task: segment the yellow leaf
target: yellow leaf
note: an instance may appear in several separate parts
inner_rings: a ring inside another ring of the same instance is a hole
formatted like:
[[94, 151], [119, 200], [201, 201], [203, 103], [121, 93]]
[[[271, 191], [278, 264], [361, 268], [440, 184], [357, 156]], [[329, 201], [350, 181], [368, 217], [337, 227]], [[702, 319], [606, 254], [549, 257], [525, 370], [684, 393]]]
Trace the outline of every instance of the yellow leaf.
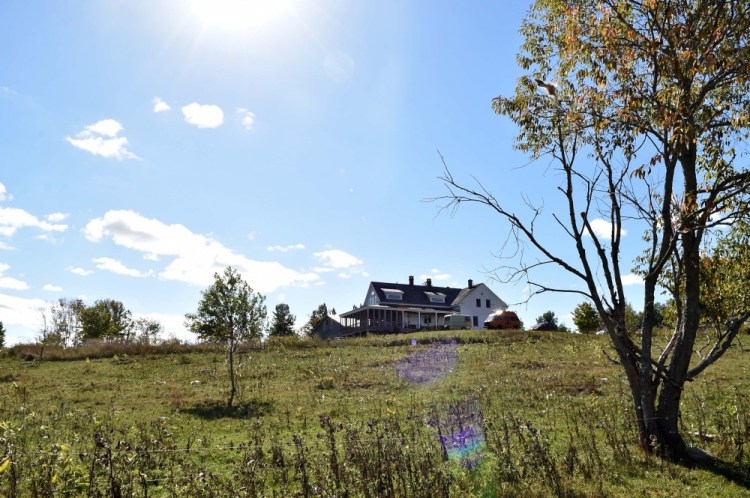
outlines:
[[10, 465], [11, 464], [11, 460], [9, 457], [5, 459], [1, 465], [0, 463], [0, 473], [4, 472]]

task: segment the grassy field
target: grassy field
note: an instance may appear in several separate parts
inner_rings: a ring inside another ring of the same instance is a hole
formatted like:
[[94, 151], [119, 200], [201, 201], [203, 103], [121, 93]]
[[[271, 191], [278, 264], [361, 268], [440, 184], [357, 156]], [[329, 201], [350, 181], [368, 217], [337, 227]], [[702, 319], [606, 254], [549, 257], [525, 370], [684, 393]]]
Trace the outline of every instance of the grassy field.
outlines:
[[750, 352], [735, 345], [718, 365], [685, 388], [682, 428], [691, 443], [705, 448], [726, 462], [722, 472], [687, 468], [649, 457], [638, 451], [624, 376], [604, 355], [610, 351], [606, 338], [555, 333], [465, 331], [386, 336], [334, 342], [284, 341], [243, 351], [239, 362], [240, 400], [232, 410], [225, 406], [229, 378], [221, 349], [175, 345], [150, 348], [45, 351], [46, 361], [37, 361], [38, 348], [17, 348], [0, 359], [0, 496], [677, 496], [750, 496], [747, 486], [721, 475], [750, 476]]

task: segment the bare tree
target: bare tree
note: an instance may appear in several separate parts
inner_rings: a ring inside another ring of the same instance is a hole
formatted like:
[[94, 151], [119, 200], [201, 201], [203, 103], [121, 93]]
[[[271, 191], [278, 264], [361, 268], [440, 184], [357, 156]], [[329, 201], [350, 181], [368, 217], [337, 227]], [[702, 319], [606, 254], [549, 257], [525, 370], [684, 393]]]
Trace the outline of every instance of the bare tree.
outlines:
[[[569, 292], [583, 295], [593, 303], [610, 338], [629, 384], [642, 449], [672, 459], [692, 458], [699, 453], [688, 449], [679, 431], [680, 402], [686, 383], [721, 356], [733, 337], [726, 336], [690, 369], [700, 322], [701, 251], [710, 251], [705, 236], [719, 223], [730, 224], [748, 215], [747, 193], [750, 189], [750, 172], [738, 163], [737, 146], [746, 142], [750, 128], [750, 51], [747, 34], [750, 30], [750, 3], [737, 1], [683, 0], [660, 2], [613, 0], [573, 3], [561, 0], [535, 2], [521, 28], [525, 39], [518, 61], [533, 75], [520, 78], [515, 96], [493, 100], [494, 111], [513, 120], [520, 130], [516, 146], [536, 159], [547, 157], [562, 175], [558, 190], [566, 208], [564, 213], [552, 213], [548, 218], [560, 229], [553, 240], [537, 228], [545, 208], [524, 197], [530, 215], [516, 214], [477, 181], [471, 185], [457, 180], [447, 166], [442, 179], [449, 191], [442, 199], [446, 208], [453, 209], [464, 203], [479, 203], [493, 210], [510, 225], [510, 235], [502, 253], [513, 261], [501, 267], [505, 280], [526, 279], [535, 292]], [[643, 321], [638, 335], [627, 328], [621, 248], [623, 225], [644, 229], [644, 251], [639, 263], [644, 283]], [[657, 344], [653, 333], [657, 318], [655, 298], [659, 282], [671, 281], [678, 308], [675, 331], [665, 344]], [[548, 285], [537, 279], [539, 271], [555, 266], [584, 283], [584, 289]], [[578, 258], [574, 261], [560, 251], [560, 234], [568, 239]], [[605, 236], [594, 227], [597, 220], [604, 220], [609, 229]]]

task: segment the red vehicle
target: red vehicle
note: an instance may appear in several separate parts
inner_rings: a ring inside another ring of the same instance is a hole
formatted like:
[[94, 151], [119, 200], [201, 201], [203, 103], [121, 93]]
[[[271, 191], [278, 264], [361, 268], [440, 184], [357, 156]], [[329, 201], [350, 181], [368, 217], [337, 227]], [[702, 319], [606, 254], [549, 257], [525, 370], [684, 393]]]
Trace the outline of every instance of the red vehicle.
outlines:
[[484, 327], [487, 329], [522, 329], [523, 325], [514, 311], [502, 311], [498, 310], [490, 314], [488, 318], [484, 322]]

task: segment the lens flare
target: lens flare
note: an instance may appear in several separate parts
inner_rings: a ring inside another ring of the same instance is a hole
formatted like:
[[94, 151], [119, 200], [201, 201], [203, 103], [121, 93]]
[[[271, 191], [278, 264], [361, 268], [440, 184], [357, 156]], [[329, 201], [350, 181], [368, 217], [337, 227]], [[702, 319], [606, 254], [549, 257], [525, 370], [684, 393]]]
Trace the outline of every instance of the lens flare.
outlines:
[[481, 463], [482, 456], [481, 451], [485, 444], [485, 433], [484, 422], [480, 404], [477, 399], [468, 398], [450, 403], [441, 413], [436, 413], [426, 422], [437, 430], [439, 440], [443, 450], [449, 459], [459, 462], [463, 467], [472, 468]]
[[[409, 381], [420, 385], [438, 382], [452, 372], [458, 360], [458, 352], [455, 340], [450, 342], [438, 343], [432, 344], [411, 354], [398, 362], [395, 367], [396, 372], [402, 377]], [[416, 341], [412, 341], [412, 345], [416, 345]]]

